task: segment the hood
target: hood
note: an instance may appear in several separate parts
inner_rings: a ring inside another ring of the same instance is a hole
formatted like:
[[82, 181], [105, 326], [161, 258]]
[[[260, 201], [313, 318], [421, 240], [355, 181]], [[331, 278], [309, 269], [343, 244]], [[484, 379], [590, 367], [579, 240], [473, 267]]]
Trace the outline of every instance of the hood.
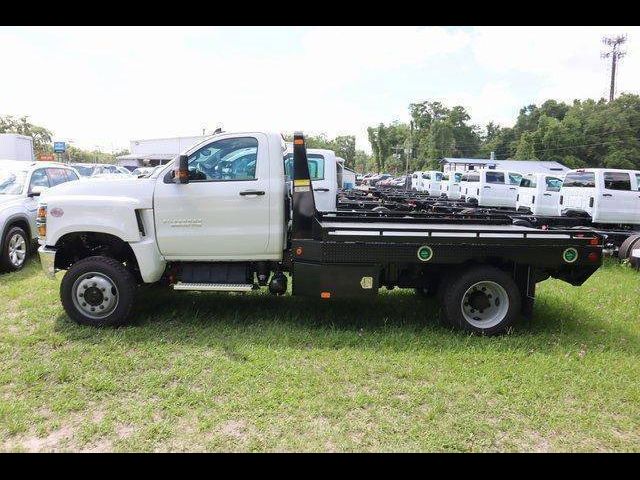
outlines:
[[0, 211], [13, 205], [20, 204], [23, 200], [25, 198], [20, 195], [0, 195]]
[[71, 182], [67, 182], [51, 188], [47, 190], [41, 195], [41, 199], [44, 201], [58, 197], [90, 197], [94, 199], [97, 197], [104, 197], [105, 201], [112, 199], [121, 199], [128, 198], [135, 199], [141, 208], [151, 208], [155, 183], [155, 179], [143, 179], [133, 178], [129, 179], [99, 178], [91, 178]]

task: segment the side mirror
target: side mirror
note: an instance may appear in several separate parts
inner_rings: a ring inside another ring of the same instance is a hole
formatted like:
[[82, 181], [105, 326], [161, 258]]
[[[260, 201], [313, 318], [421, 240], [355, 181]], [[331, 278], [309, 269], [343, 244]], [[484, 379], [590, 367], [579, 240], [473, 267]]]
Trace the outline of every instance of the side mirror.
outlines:
[[47, 187], [43, 186], [33, 186], [35, 187], [31, 188], [28, 194], [29, 197], [33, 197], [40, 196], [43, 192], [47, 190]]
[[189, 183], [188, 157], [187, 155], [179, 155], [178, 167], [175, 176], [176, 183], [185, 184]]

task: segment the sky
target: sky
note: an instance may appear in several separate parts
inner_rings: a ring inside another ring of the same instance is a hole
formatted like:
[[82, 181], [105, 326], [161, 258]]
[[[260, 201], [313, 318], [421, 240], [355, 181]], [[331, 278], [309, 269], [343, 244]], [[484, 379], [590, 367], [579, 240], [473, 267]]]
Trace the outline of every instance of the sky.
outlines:
[[198, 135], [222, 126], [225, 131], [265, 130], [287, 132], [298, 130], [313, 134], [356, 135], [357, 148], [370, 151], [365, 128], [394, 120], [409, 121], [408, 106], [411, 102], [438, 100], [449, 106], [461, 105], [467, 108], [474, 123], [482, 126], [491, 120], [510, 127], [522, 106], [550, 99], [563, 100], [608, 97], [610, 63], [599, 55], [606, 50], [601, 37], [627, 33], [626, 56], [619, 65], [618, 92], [640, 93], [640, 27], [169, 27], [0, 27], [0, 56], [3, 66], [0, 78], [0, 115], [28, 115], [33, 123], [52, 129], [56, 140], [72, 141], [77, 147], [113, 151], [129, 147], [129, 140], [138, 139]]

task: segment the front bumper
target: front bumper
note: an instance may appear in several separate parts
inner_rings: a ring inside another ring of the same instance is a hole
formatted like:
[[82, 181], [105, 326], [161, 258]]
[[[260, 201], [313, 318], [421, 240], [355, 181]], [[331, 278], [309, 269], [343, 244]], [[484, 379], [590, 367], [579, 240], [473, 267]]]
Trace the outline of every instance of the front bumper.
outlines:
[[56, 249], [43, 245], [38, 248], [38, 252], [42, 268], [45, 273], [51, 278], [55, 278], [56, 269], [55, 268], [55, 261]]

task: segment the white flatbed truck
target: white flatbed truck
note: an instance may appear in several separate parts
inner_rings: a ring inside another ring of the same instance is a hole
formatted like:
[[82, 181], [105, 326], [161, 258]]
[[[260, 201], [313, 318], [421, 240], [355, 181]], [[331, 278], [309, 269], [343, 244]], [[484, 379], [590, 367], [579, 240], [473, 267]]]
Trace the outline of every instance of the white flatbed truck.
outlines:
[[118, 326], [131, 320], [138, 284], [160, 283], [176, 290], [217, 291], [250, 291], [267, 286], [272, 294], [287, 293], [287, 272], [292, 280], [292, 294], [327, 300], [375, 295], [380, 288], [413, 288], [420, 293], [437, 293], [441, 301], [444, 320], [451, 325], [484, 334], [500, 334], [510, 327], [520, 314], [531, 315], [536, 283], [552, 277], [580, 286], [602, 263], [602, 239], [596, 234], [556, 230], [552, 232], [512, 225], [510, 218], [497, 216], [480, 219], [453, 219], [436, 216], [338, 212], [318, 212], [315, 204], [303, 134], [294, 135], [293, 160], [293, 193], [290, 199], [284, 168], [285, 143], [279, 133], [251, 132], [218, 134], [193, 147], [147, 179], [83, 182], [60, 186], [39, 206], [38, 221], [42, 267], [50, 275], [65, 269], [60, 288], [61, 301], [68, 315], [78, 323], [97, 326]]

